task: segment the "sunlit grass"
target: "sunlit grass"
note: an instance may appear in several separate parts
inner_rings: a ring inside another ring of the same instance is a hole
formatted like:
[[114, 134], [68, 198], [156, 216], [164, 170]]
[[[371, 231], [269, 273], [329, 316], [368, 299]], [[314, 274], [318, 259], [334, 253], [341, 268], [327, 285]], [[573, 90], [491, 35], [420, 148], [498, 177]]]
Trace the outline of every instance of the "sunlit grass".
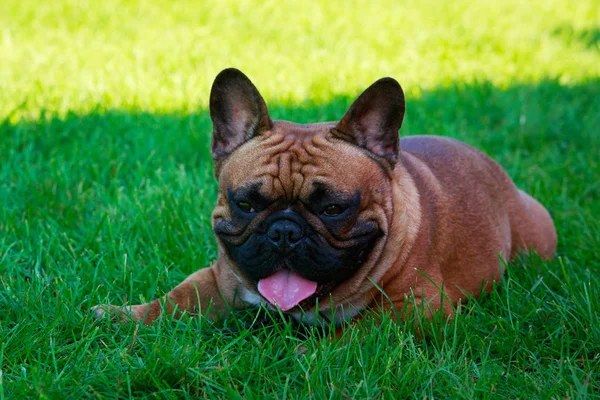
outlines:
[[307, 100], [326, 101], [339, 94], [353, 94], [380, 77], [388, 75], [396, 77], [411, 95], [416, 96], [422, 91], [459, 82], [489, 81], [504, 88], [514, 82], [529, 83], [552, 77], [564, 84], [575, 84], [600, 75], [600, 56], [598, 48], [598, 5], [593, 1], [529, 1], [477, 2], [462, 0], [445, 3], [428, 0], [417, 3], [390, 1], [366, 2], [276, 2], [224, 1], [219, 3], [188, 1], [123, 2], [111, 0], [101, 2], [85, 1], [40, 2], [25, 0], [6, 3], [0, 16], [0, 119], [16, 109], [16, 115], [36, 115], [43, 109], [63, 114], [68, 111], [89, 111], [99, 107], [151, 111], [193, 111], [206, 106], [208, 90], [214, 76], [225, 67], [234, 66], [244, 71], [257, 82], [267, 99], [286, 103]]
[[[600, 262], [597, 255], [600, 244], [600, 9], [595, 1], [517, 1], [323, 2], [309, 6], [307, 2], [87, 2], [66, 0], [50, 2], [3, 2], [0, 22], [0, 398], [236, 398], [479, 398], [583, 398], [600, 396]], [[433, 327], [431, 337], [420, 337], [410, 322], [374, 324], [370, 319], [346, 328], [342, 340], [330, 340], [328, 332], [301, 329], [275, 315], [260, 316], [262, 323], [249, 329], [252, 311], [218, 323], [192, 318], [159, 320], [153, 327], [119, 326], [92, 321], [88, 307], [103, 301], [118, 304], [153, 299], [217, 257], [209, 220], [216, 193], [208, 147], [211, 126], [206, 108], [210, 86], [217, 72], [232, 65], [247, 73], [267, 99], [273, 117], [304, 122], [338, 119], [360, 91], [381, 76], [395, 76], [407, 91], [407, 116], [400, 135], [427, 133], [451, 136], [475, 145], [499, 161], [519, 185], [549, 207], [559, 232], [559, 253], [556, 261], [545, 263], [534, 257], [510, 264], [504, 282], [489, 295], [462, 308], [454, 320]]]

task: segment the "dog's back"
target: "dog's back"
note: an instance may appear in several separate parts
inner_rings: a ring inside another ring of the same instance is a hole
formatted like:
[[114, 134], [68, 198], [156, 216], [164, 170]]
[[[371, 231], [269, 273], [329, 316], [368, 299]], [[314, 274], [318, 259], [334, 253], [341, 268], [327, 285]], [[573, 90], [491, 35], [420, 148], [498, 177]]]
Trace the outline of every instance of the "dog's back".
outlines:
[[413, 180], [419, 194], [420, 212], [418, 233], [405, 264], [396, 267], [403, 270], [403, 277], [389, 282], [396, 290], [398, 297], [405, 296], [407, 287], [423, 291], [425, 297], [432, 298], [439, 289], [435, 285], [444, 285], [444, 291], [454, 303], [463, 296], [463, 292], [478, 293], [484, 281], [487, 289], [492, 281], [500, 281], [502, 269], [501, 257], [508, 261], [521, 251], [533, 250], [546, 259], [552, 257], [556, 249], [556, 233], [551, 217], [544, 207], [531, 197], [517, 188], [502, 167], [490, 158], [476, 149], [461, 142], [448, 138], [432, 136], [412, 136], [401, 139], [401, 166], [395, 171], [407, 171]]

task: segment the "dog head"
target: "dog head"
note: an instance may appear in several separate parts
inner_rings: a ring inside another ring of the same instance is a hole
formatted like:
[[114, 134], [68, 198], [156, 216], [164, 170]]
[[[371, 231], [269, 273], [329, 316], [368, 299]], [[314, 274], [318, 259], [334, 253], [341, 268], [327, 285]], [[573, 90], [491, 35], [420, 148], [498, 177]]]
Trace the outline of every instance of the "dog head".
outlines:
[[265, 101], [250, 80], [237, 69], [226, 69], [215, 78], [210, 97], [210, 113], [213, 123], [212, 154], [215, 161], [215, 174], [219, 183], [219, 195], [213, 215], [213, 225], [221, 254], [247, 289], [261, 294], [271, 304], [276, 304], [284, 311], [296, 308], [309, 309], [344, 283], [364, 276], [374, 267], [382, 252], [390, 227], [393, 211], [391, 196], [394, 166], [399, 158], [399, 131], [406, 107], [401, 86], [390, 77], [378, 80], [358, 97], [338, 123], [297, 124], [285, 121], [274, 121], [270, 118]]

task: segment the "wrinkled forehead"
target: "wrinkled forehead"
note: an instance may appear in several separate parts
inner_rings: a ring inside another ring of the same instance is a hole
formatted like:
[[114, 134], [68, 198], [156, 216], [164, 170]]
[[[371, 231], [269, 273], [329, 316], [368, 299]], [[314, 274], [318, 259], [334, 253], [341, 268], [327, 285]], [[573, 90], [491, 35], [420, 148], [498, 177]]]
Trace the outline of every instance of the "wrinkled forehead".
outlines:
[[226, 162], [220, 174], [220, 187], [224, 190], [234, 190], [253, 187], [274, 198], [284, 198], [289, 201], [309, 196], [317, 190], [332, 190], [338, 192], [354, 193], [358, 187], [363, 187], [381, 173], [377, 164], [359, 148], [348, 143], [332, 138], [330, 131], [336, 124], [329, 123], [302, 125], [276, 120], [273, 128], [267, 135], [250, 140], [235, 151]]

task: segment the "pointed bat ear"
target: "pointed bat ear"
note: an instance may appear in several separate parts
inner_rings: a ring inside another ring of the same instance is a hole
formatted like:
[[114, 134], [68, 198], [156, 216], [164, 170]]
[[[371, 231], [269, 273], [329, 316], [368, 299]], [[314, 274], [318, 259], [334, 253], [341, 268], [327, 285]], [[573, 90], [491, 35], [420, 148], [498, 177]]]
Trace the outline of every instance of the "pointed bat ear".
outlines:
[[399, 137], [398, 132], [402, 124], [405, 112], [405, 98], [401, 87], [397, 81], [389, 77], [378, 80], [363, 92], [353, 103], [332, 132], [337, 137], [364, 148], [375, 155], [388, 161], [392, 166], [397, 162], [399, 155]]
[[272, 121], [269, 116], [265, 101], [251, 81], [240, 71], [233, 68], [222, 70], [216, 77], [211, 90], [210, 99], [210, 114], [213, 124], [212, 146], [211, 147], [213, 159], [217, 161], [226, 157], [245, 142], [267, 130], [271, 129]]

